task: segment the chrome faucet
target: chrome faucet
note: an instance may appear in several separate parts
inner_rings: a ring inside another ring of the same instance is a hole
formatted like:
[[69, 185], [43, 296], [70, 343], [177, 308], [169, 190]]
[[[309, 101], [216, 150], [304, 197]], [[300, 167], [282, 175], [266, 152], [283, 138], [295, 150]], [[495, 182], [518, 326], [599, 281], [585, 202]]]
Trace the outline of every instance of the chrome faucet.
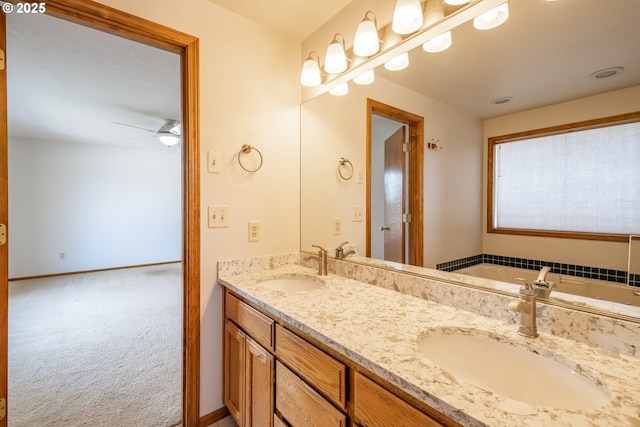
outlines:
[[310, 257], [318, 262], [318, 275], [323, 276], [327, 276], [327, 250], [317, 245], [313, 245], [311, 246], [320, 249], [317, 256]]
[[508, 306], [508, 310], [520, 313], [518, 331], [523, 336], [534, 338], [538, 336], [536, 322], [536, 292], [532, 284], [522, 278], [517, 278], [523, 285], [519, 291], [519, 299], [511, 301]]
[[546, 275], [550, 272], [551, 268], [547, 266], [541, 267], [541, 269], [537, 278], [533, 283], [533, 287], [535, 290], [537, 298], [543, 298], [548, 299], [551, 292], [557, 285], [553, 282], [546, 281]]
[[345, 252], [343, 248], [344, 245], [348, 243], [348, 241], [346, 241], [342, 243], [335, 249], [335, 257], [338, 259], [344, 259], [348, 257], [350, 255], [355, 254], [355, 250], [351, 249]]

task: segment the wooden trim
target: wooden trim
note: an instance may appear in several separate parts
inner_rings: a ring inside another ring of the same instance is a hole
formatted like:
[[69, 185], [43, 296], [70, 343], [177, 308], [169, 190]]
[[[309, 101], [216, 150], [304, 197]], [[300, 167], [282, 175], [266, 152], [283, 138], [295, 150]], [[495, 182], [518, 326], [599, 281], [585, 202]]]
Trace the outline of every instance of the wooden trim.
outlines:
[[171, 261], [155, 263], [124, 266], [90, 270], [86, 270], [69, 272], [49, 274], [44, 275], [28, 276], [13, 278], [9, 278], [9, 281], [19, 281], [37, 279], [56, 277], [71, 275], [85, 274], [126, 269], [138, 268], [156, 266], [172, 264], [177, 263], [182, 263], [178, 260], [176, 261]]
[[182, 55], [181, 56], [182, 79], [183, 177], [183, 281], [184, 285], [183, 302], [183, 362], [182, 401], [182, 424], [186, 427], [198, 426], [200, 422], [199, 409], [200, 391], [199, 387], [200, 375], [200, 233], [199, 104], [199, 42], [197, 38], [170, 28], [89, 0], [46, 0], [47, 14]]
[[[8, 395], [8, 243], [0, 246], [0, 362], [0, 398], [6, 399]], [[0, 107], [0, 223], [8, 225], [8, 140], [7, 117], [7, 94], [6, 67], [0, 73], [0, 99], [2, 99], [2, 107]], [[6, 17], [3, 12], [0, 17], [0, 48], [6, 53]], [[0, 420], [0, 427], [7, 427], [7, 416]], [[6, 65], [6, 54], [4, 62]]]
[[410, 191], [409, 200], [409, 210], [412, 216], [412, 220], [409, 227], [409, 255], [408, 264], [419, 266], [424, 264], [423, 252], [424, 214], [423, 180], [424, 172], [424, 118], [416, 115], [371, 99], [367, 97], [366, 112], [366, 203], [365, 226], [366, 244], [365, 253], [367, 257], [371, 257], [371, 200], [372, 180], [371, 173], [372, 141], [371, 128], [372, 118], [373, 113], [408, 125], [410, 140], [412, 147], [409, 157], [409, 175], [408, 179]]
[[201, 427], [207, 427], [225, 418], [231, 414], [229, 412], [226, 406], [205, 415], [200, 418], [198, 426]]
[[626, 234], [571, 232], [540, 230], [495, 228], [493, 224], [494, 182], [494, 156], [495, 148], [498, 144], [510, 142], [538, 136], [559, 134], [568, 132], [629, 123], [640, 121], [640, 112], [633, 112], [624, 114], [554, 126], [488, 138], [487, 163], [487, 212], [486, 225], [487, 233], [542, 237], [575, 239], [599, 241], [627, 242], [630, 237]]

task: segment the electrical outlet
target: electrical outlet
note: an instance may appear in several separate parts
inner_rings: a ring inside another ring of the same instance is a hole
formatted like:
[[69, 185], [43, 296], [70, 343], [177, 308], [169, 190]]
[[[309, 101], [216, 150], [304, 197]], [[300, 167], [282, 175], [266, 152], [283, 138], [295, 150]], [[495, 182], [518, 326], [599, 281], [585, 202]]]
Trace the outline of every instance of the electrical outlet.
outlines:
[[363, 219], [362, 207], [360, 206], [353, 206], [352, 209], [352, 222], [361, 222]]
[[342, 227], [341, 219], [339, 218], [334, 218], [333, 221], [333, 235], [334, 235], [338, 236], [341, 235]]
[[219, 174], [220, 172], [220, 163], [221, 153], [217, 151], [210, 151], [210, 149], [207, 153], [207, 167], [208, 173], [212, 173]]
[[61, 260], [65, 259], [66, 254], [64, 253], [66, 252], [60, 252], [59, 255], [59, 259]]
[[208, 208], [208, 228], [217, 228], [228, 227], [228, 206], [216, 205], [209, 205]]
[[249, 242], [258, 242], [260, 239], [260, 225], [259, 221], [249, 221]]

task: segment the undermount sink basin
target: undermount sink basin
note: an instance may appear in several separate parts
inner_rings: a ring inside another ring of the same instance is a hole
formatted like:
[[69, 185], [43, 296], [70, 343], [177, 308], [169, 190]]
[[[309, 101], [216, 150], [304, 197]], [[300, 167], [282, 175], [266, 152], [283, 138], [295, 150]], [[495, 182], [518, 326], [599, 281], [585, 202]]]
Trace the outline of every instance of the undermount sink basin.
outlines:
[[284, 292], [293, 292], [310, 291], [324, 286], [324, 282], [320, 279], [314, 277], [298, 276], [287, 276], [289, 277], [284, 277], [267, 280], [259, 282], [259, 286], [272, 290]]
[[472, 336], [459, 333], [449, 334], [436, 333], [418, 340], [418, 351], [437, 366], [452, 375], [458, 382], [465, 382], [512, 399], [543, 407], [572, 410], [593, 409], [605, 405], [610, 399], [605, 391], [590, 380], [567, 367], [555, 361], [485, 334], [474, 331]]

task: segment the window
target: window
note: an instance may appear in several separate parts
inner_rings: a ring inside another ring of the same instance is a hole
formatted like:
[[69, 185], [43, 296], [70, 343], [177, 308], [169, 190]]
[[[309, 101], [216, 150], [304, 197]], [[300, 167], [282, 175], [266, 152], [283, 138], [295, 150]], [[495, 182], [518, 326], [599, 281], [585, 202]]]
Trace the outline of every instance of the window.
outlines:
[[504, 136], [489, 139], [488, 232], [619, 241], [627, 241], [630, 234], [640, 234], [640, 112], [625, 115]]

